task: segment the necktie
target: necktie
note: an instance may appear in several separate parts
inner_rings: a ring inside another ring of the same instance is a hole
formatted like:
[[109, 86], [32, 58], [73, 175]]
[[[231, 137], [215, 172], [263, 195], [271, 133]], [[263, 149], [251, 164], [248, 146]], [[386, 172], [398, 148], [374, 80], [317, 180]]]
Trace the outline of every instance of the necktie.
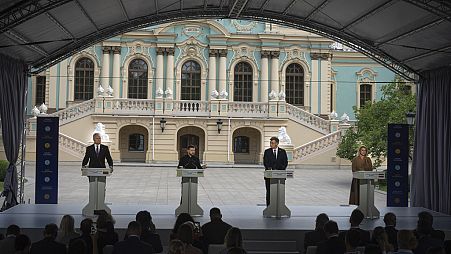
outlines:
[[99, 147], [100, 146], [96, 145], [96, 151], [97, 157], [99, 154]]
[[277, 159], [277, 157], [276, 150], [273, 150], [274, 157]]

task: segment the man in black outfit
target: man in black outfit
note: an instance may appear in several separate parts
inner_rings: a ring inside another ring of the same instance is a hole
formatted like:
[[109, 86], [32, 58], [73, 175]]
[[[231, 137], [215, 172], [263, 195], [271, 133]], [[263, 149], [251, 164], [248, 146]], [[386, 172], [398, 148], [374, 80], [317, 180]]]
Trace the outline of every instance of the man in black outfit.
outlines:
[[94, 144], [89, 146], [86, 148], [86, 152], [84, 158], [82, 162], [82, 167], [86, 167], [89, 161], [89, 163], [88, 167], [91, 168], [106, 168], [105, 162], [105, 158], [106, 159], [110, 168], [113, 169], [113, 161], [109, 151], [108, 146], [102, 145], [101, 142], [101, 137], [99, 133], [95, 133], [94, 132], [93, 137]]
[[136, 216], [136, 220], [141, 226], [141, 231], [140, 240], [149, 244], [153, 247], [155, 253], [159, 253], [163, 252], [162, 242], [161, 241], [160, 236], [156, 233], [155, 232], [155, 227], [152, 221], [152, 219], [151, 214], [147, 211], [139, 211]]
[[317, 252], [315, 253], [320, 254], [341, 254], [345, 253], [346, 249], [346, 247], [344, 241], [339, 238], [338, 235], [339, 230], [336, 222], [332, 220], [330, 220], [324, 225], [324, 230], [328, 239], [318, 244]]
[[[360, 236], [359, 246], [366, 246], [369, 242], [370, 244], [370, 232], [359, 228], [359, 226], [362, 222], [365, 216], [364, 215], [360, 210], [356, 209], [354, 209], [350, 217], [350, 221], [351, 227], [349, 230], [354, 230], [359, 232]], [[339, 236], [342, 241], [344, 242], [347, 231], [343, 231], [345, 232], [341, 232]]]
[[81, 221], [80, 226], [81, 236], [70, 240], [69, 246], [69, 250], [70, 249], [72, 245], [77, 243], [76, 242], [77, 240], [81, 240], [86, 243], [85, 244], [86, 250], [85, 248], [85, 253], [88, 254], [92, 254], [93, 252], [93, 241], [91, 235], [91, 231], [93, 226], [93, 222], [91, 218], [86, 218]]
[[220, 209], [216, 207], [210, 209], [210, 219], [211, 221], [207, 223], [202, 226], [203, 240], [204, 240], [207, 247], [208, 249], [208, 245], [213, 244], [224, 244], [225, 234], [226, 236], [227, 232], [232, 226], [222, 220], [222, 215]]
[[189, 145], [187, 148], [187, 154], [181, 158], [180, 158], [178, 166], [178, 168], [193, 169], [202, 169], [203, 167], [201, 166], [199, 158], [195, 156], [196, 149], [193, 145]]
[[[288, 160], [287, 155], [285, 150], [279, 147], [278, 148], [279, 143], [279, 139], [276, 137], [270, 137], [270, 148], [265, 150], [263, 159], [264, 163], [265, 170], [285, 170], [288, 165]], [[270, 202], [270, 179], [264, 177], [266, 188], [266, 205], [269, 206]]]
[[52, 223], [45, 226], [44, 233], [44, 239], [40, 241], [33, 243], [30, 250], [30, 254], [50, 254], [48, 253], [57, 254], [66, 254], [66, 246], [63, 244], [56, 242], [55, 240], [57, 236], [58, 229], [57, 225]]
[[306, 251], [309, 246], [316, 246], [321, 242], [327, 240], [326, 234], [324, 230], [324, 225], [329, 221], [329, 217], [324, 213], [322, 213], [317, 216], [315, 230], [310, 232], [306, 232], [304, 239], [304, 250]]
[[396, 215], [393, 213], [389, 212], [384, 215], [385, 230], [388, 236], [388, 239], [389, 243], [393, 245], [395, 251], [399, 250], [398, 249], [397, 242], [397, 237], [398, 231], [396, 228]]
[[150, 254], [154, 253], [153, 247], [149, 244], [140, 240], [141, 231], [141, 227], [139, 223], [135, 221], [131, 221], [128, 225], [127, 233], [126, 231], [127, 236], [126, 240], [118, 242], [114, 246], [113, 254], [127, 254], [131, 253], [136, 254]]

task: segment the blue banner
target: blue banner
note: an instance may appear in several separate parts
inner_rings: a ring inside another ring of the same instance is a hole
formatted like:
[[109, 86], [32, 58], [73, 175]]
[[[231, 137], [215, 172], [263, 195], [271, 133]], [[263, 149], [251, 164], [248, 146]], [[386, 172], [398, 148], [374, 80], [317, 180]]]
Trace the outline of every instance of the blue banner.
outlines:
[[408, 176], [409, 154], [409, 126], [406, 124], [389, 124], [388, 129], [387, 152], [387, 207], [408, 207], [408, 202], [409, 185]]
[[42, 116], [37, 117], [36, 144], [36, 173], [35, 196], [35, 204], [57, 204], [58, 200], [58, 161], [59, 117]]

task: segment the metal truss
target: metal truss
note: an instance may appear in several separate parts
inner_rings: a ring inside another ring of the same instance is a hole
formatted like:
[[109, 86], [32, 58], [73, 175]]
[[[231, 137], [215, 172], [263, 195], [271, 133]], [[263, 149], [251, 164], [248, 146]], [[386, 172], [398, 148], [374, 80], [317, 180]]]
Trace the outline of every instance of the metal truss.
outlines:
[[248, 1], [249, 0], [234, 0], [233, 3], [234, 4], [231, 4], [230, 10], [228, 16], [232, 18], [238, 18], [241, 13], [245, 7]]
[[404, 1], [414, 5], [430, 12], [443, 19], [451, 22], [451, 2], [448, 0], [402, 0]]

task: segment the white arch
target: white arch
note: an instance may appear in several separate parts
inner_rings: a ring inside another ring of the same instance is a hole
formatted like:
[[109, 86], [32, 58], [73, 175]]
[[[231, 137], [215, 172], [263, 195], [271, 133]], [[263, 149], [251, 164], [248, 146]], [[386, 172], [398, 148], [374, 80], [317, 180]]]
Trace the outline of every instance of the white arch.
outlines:
[[121, 68], [122, 68], [122, 72], [123, 82], [122, 92], [123, 98], [127, 98], [128, 96], [128, 80], [129, 66], [132, 61], [136, 59], [140, 59], [145, 61], [147, 65], [148, 74], [148, 79], [147, 86], [148, 84], [147, 98], [150, 99], [152, 98], [152, 93], [153, 89], [152, 85], [153, 81], [153, 67], [151, 58], [146, 55], [139, 53], [134, 53], [136, 54], [130, 55], [125, 59], [124, 64]]
[[67, 70], [69, 82], [69, 95], [67, 99], [69, 101], [74, 101], [74, 88], [75, 90], [74, 84], [75, 66], [78, 61], [83, 58], [87, 58], [94, 62], [94, 81], [93, 98], [95, 98], [97, 93], [97, 90], [99, 86], [100, 82], [100, 64], [96, 56], [95, 56], [91, 53], [85, 51], [79, 52], [81, 53], [76, 54], [71, 58], [70, 59], [67, 66]]
[[253, 84], [252, 91], [253, 89], [252, 98], [252, 102], [258, 102], [258, 92], [259, 94], [258, 85], [258, 69], [257, 65], [254, 60], [244, 56], [243, 57], [237, 58], [230, 64], [229, 75], [229, 99], [230, 97], [232, 102], [233, 101], [234, 87], [234, 75], [236, 63], [237, 64], [241, 62], [245, 62], [250, 64], [252, 68], [252, 80]]

